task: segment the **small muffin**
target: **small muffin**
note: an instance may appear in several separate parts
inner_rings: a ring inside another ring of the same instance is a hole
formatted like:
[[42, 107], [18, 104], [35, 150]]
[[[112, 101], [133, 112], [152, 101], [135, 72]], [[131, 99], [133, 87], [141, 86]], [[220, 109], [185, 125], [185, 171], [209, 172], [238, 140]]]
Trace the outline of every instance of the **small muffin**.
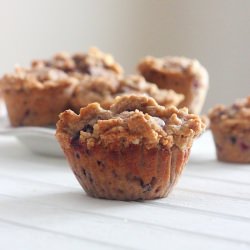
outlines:
[[0, 85], [7, 108], [9, 119], [12, 126], [44, 126], [55, 125], [58, 119], [59, 114], [69, 107], [69, 100], [73, 92], [77, 79], [70, 77], [62, 71], [44, 67], [42, 68], [32, 69], [16, 68], [15, 73], [4, 75], [0, 82]]
[[32, 67], [49, 67], [58, 69], [62, 70], [67, 73], [81, 79], [85, 75], [97, 76], [116, 77], [120, 78], [123, 74], [123, 70], [121, 66], [116, 62], [112, 56], [101, 51], [97, 48], [93, 47], [86, 53], [78, 53], [71, 55], [66, 52], [62, 52], [55, 55], [52, 59], [48, 60], [36, 60], [32, 62]]
[[79, 112], [80, 108], [84, 107], [91, 103], [96, 102], [100, 103], [102, 107], [106, 108], [107, 107], [108, 108], [113, 101], [118, 89], [119, 85], [119, 81], [116, 79], [108, 77], [98, 76], [85, 76], [85, 77], [81, 79], [79, 83], [76, 87], [73, 93], [72, 97], [70, 101], [70, 106], [75, 112]]
[[184, 94], [185, 98], [178, 107], [187, 107], [191, 113], [199, 114], [201, 110], [204, 103], [208, 87], [208, 74], [205, 68], [196, 60], [192, 60], [187, 58], [181, 57], [168, 57], [162, 58], [146, 57], [139, 63], [138, 67], [138, 71], [144, 76], [146, 80], [157, 84], [159, 88], [166, 89], [172, 89], [178, 93]]
[[3, 99], [2, 95], [1, 90], [0, 88], [0, 117], [1, 117], [5, 115], [5, 108]]
[[183, 94], [178, 94], [171, 90], [160, 90], [155, 84], [147, 82], [145, 80], [142, 76], [136, 75], [132, 75], [125, 78], [118, 80], [118, 79], [103, 77], [93, 77], [93, 76], [82, 78], [81, 83], [77, 85], [77, 86], [71, 99], [71, 106], [74, 111], [78, 112], [82, 106], [84, 107], [93, 102], [99, 102], [103, 108], [109, 108], [113, 102], [116, 96], [121, 96], [131, 94], [146, 95], [154, 98], [160, 105], [165, 106], [173, 105], [175, 106], [179, 104], [184, 98]]
[[116, 98], [110, 109], [105, 110], [97, 103], [90, 104], [86, 107], [81, 109], [79, 116], [69, 109], [60, 115], [60, 119], [57, 124], [56, 136], [75, 175], [84, 190], [91, 196], [100, 198], [120, 200], [144, 200], [165, 197], [171, 190], [177, 181], [188, 159], [190, 150], [194, 139], [204, 130], [204, 125], [198, 116], [188, 113], [186, 107], [179, 110], [175, 107], [166, 108], [157, 104], [152, 97], [130, 95]]
[[210, 123], [210, 127], [212, 131], [216, 147], [217, 156], [218, 160], [227, 162], [246, 163], [250, 163], [250, 96], [245, 99], [240, 100], [233, 104], [232, 106], [226, 107], [222, 105], [217, 106], [209, 112]]

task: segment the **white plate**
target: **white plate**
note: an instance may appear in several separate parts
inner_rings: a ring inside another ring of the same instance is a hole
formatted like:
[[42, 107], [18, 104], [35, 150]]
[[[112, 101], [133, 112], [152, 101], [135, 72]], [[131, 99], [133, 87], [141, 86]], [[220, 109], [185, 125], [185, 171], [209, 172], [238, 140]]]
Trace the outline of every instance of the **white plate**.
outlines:
[[37, 127], [11, 127], [8, 120], [6, 116], [4, 116], [0, 118], [0, 136], [4, 135], [7, 136], [14, 136], [25, 146], [30, 150], [35, 153], [47, 156], [63, 157], [63, 153], [55, 137], [55, 129], [53, 128]]

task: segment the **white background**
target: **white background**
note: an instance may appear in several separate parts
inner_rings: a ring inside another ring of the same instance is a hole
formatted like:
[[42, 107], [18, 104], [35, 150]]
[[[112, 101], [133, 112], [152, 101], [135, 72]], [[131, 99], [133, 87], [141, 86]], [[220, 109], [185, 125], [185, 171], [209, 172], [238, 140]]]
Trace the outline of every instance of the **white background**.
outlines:
[[99, 46], [102, 50], [111, 52], [115, 57], [125, 68], [128, 74], [133, 72], [136, 64], [141, 57], [149, 54], [157, 56], [170, 55], [182, 55], [200, 60], [207, 68], [210, 74], [211, 84], [204, 111], [216, 103], [230, 103], [236, 98], [250, 95], [250, 1], [244, 0], [167, 0], [163, 1], [159, 0], [67, 0], [45, 0], [41, 1], [27, 0], [0, 0], [0, 74], [12, 70], [14, 64], [27, 65], [32, 58], [45, 58], [57, 51], [65, 50], [72, 51], [86, 50], [91, 45]]

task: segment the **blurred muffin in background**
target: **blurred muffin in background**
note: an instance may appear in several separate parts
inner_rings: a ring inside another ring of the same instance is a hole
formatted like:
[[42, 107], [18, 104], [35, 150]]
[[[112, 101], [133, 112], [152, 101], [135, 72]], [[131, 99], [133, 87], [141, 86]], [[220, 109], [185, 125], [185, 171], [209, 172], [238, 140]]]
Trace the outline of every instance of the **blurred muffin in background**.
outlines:
[[196, 60], [192, 60], [187, 58], [181, 57], [171, 57], [157, 58], [149, 56], [141, 60], [137, 67], [140, 74], [144, 76], [146, 80], [157, 84], [159, 88], [164, 89], [171, 89], [185, 96], [184, 100], [180, 103], [178, 107], [187, 107], [191, 113], [199, 114], [203, 106], [208, 88], [209, 80], [207, 70]]
[[78, 53], [72, 54], [65, 52], [58, 53], [54, 55], [51, 59], [47, 60], [34, 60], [32, 63], [32, 67], [46, 67], [55, 68], [63, 71], [67, 73], [72, 76], [79, 78], [81, 78], [85, 75], [98, 76], [102, 76], [120, 78], [123, 74], [123, 70], [121, 66], [115, 61], [112, 55], [103, 52], [97, 48], [91, 47], [87, 53]]
[[4, 116], [6, 112], [5, 111], [5, 106], [3, 98], [3, 95], [1, 89], [0, 90], [0, 117]]
[[145, 80], [142, 76], [136, 75], [131, 75], [121, 79], [117, 79], [97, 76], [96, 78], [92, 76], [83, 78], [78, 85], [77, 85], [70, 101], [72, 109], [76, 112], [79, 112], [80, 108], [88, 105], [89, 103], [96, 102], [100, 103], [101, 106], [108, 109], [113, 102], [116, 96], [122, 96], [131, 94], [144, 95], [152, 97], [162, 106], [167, 106], [172, 105], [176, 106], [182, 101], [184, 97], [182, 94], [178, 94], [171, 90], [162, 90], [158, 88], [155, 84], [147, 82]]
[[21, 68], [16, 68], [14, 73], [5, 74], [0, 81], [0, 86], [6, 105], [10, 122], [12, 126], [46, 126], [53, 125], [57, 122], [59, 113], [63, 112], [68, 107], [70, 99], [77, 81], [76, 79], [68, 76], [67, 74], [60, 70], [44, 67], [40, 68], [33, 68], [29, 69]]
[[225, 105], [219, 105], [213, 108], [209, 113], [210, 123], [210, 127], [212, 131], [215, 144], [216, 148], [217, 156], [218, 160], [222, 161], [231, 162], [246, 163], [250, 163], [250, 96], [238, 101], [228, 107], [223, 106]]

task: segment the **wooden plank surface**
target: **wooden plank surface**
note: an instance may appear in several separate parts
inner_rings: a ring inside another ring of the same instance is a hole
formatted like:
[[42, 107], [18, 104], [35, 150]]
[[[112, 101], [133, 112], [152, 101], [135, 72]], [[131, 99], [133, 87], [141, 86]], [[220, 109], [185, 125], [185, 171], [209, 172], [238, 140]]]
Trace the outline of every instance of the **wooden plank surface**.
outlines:
[[177, 186], [167, 198], [158, 200], [143, 202], [123, 202], [94, 199], [86, 196], [74, 177], [66, 161], [59, 158], [48, 158], [31, 153], [15, 139], [10, 137], [0, 137], [0, 249], [119, 249], [172, 249], [202, 249], [232, 249], [250, 249], [250, 165], [244, 165], [217, 163], [214, 150], [210, 133], [207, 133], [195, 142], [189, 162]]

